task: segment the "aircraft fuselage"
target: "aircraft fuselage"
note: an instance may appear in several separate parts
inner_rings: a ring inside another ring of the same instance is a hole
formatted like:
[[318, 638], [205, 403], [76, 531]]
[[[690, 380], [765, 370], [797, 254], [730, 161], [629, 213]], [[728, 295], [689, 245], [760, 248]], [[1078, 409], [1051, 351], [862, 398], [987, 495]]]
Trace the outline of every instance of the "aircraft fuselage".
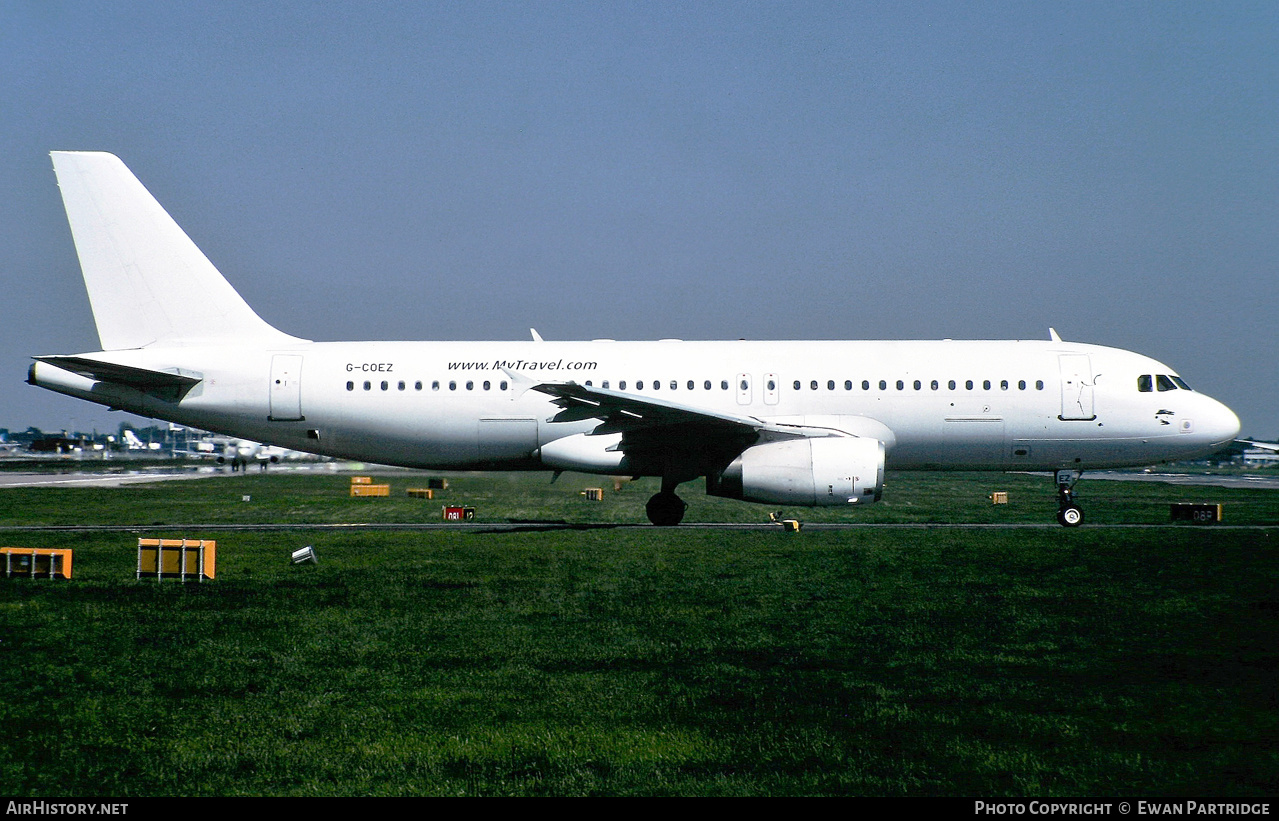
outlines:
[[[760, 341], [568, 342], [308, 342], [279, 348], [183, 347], [110, 352], [110, 361], [153, 371], [193, 373], [202, 380], [185, 395], [171, 400], [118, 384], [92, 380], [40, 361], [32, 368], [32, 383], [131, 412], [308, 452], [409, 467], [439, 469], [548, 469], [538, 452], [547, 443], [593, 430], [600, 420], [549, 422], [558, 410], [547, 396], [527, 388], [534, 383], [570, 381], [692, 408], [878, 438], [885, 443], [888, 468], [1079, 470], [1149, 464], [1204, 455], [1226, 445], [1238, 431], [1233, 413], [1208, 396], [1178, 387], [1157, 391], [1155, 377], [1176, 373], [1150, 358], [1118, 349], [1053, 341], [945, 341], [767, 342]], [[1151, 380], [1152, 390], [1139, 390], [1141, 379]]]

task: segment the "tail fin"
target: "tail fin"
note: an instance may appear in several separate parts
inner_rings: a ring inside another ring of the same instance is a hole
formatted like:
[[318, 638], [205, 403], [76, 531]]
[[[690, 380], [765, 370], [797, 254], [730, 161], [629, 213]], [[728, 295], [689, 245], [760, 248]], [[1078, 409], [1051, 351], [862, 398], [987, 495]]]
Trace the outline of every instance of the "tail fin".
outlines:
[[133, 349], [153, 345], [187, 346], [230, 342], [271, 345], [302, 341], [281, 332], [262, 320], [249, 306], [118, 157], [105, 152], [55, 152], [51, 154], [103, 350]]

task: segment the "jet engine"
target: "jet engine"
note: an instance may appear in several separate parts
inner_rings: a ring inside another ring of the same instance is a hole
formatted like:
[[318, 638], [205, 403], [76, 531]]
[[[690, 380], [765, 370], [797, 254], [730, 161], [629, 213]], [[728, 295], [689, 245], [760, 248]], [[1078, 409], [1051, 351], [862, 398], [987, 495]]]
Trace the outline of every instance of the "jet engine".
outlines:
[[755, 502], [809, 506], [834, 506], [873, 503], [881, 498], [884, 478], [885, 450], [883, 443], [873, 438], [841, 437], [825, 437], [786, 440], [756, 445], [746, 449], [722, 472], [707, 476], [707, 494], [717, 496]]

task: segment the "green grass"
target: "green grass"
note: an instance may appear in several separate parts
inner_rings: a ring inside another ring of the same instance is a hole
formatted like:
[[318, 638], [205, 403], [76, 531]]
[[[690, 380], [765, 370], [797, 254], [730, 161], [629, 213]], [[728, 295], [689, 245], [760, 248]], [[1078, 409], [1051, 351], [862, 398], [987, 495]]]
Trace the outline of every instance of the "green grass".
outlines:
[[[34, 796], [256, 795], [1213, 795], [1273, 795], [1279, 778], [1276, 629], [1279, 625], [1279, 528], [1244, 530], [1188, 526], [1130, 529], [866, 529], [800, 532], [679, 529], [568, 529], [520, 533], [440, 531], [171, 532], [218, 539], [218, 578], [200, 585], [133, 580], [137, 542], [127, 533], [3, 532], [29, 522], [121, 524], [270, 521], [436, 521], [442, 503], [473, 502], [484, 520], [640, 521], [649, 488], [644, 482], [592, 504], [576, 494], [590, 478], [455, 476], [444, 501], [348, 499], [346, 476], [253, 475], [110, 490], [0, 490], [0, 543], [75, 548], [75, 578], [68, 582], [0, 581], [0, 794]], [[1043, 476], [895, 475], [884, 505], [856, 512], [859, 521], [1049, 521], [1054, 490]], [[1091, 521], [1167, 522], [1169, 500], [1224, 501], [1228, 523], [1279, 522], [1279, 493], [1088, 481], [1080, 487]], [[768, 509], [688, 495], [691, 519], [760, 521]], [[320, 564], [293, 567], [289, 552], [312, 543]], [[1012, 505], [990, 506], [990, 490], [1009, 490]], [[818, 522], [821, 511], [788, 511]]]
[[[477, 522], [541, 521], [630, 524], [646, 523], [644, 504], [659, 487], [655, 479], [628, 482], [616, 493], [609, 478], [567, 474], [552, 484], [545, 474], [462, 474], [449, 477], [450, 487], [431, 501], [407, 497], [406, 489], [425, 485], [425, 473], [373, 470], [368, 473], [393, 487], [389, 498], [349, 498], [350, 473], [246, 473], [199, 480], [161, 482], [115, 488], [12, 488], [0, 492], [0, 530], [7, 525], [125, 525], [295, 523], [327, 524], [356, 522], [413, 523], [441, 521], [441, 506], [463, 504], [477, 508]], [[784, 512], [805, 522], [1055, 524], [1056, 490], [1048, 475], [973, 473], [888, 473], [883, 501], [860, 509], [790, 508]], [[1089, 480], [1087, 474], [1076, 489], [1090, 524], [1168, 524], [1170, 501], [1224, 503], [1226, 524], [1274, 524], [1279, 522], [1275, 492], [1217, 487], [1172, 487], [1158, 483]], [[778, 508], [705, 496], [697, 482], [690, 482], [679, 489], [690, 505], [684, 522], [762, 523]], [[588, 502], [580, 491], [603, 486], [605, 501]], [[989, 496], [995, 490], [1009, 493], [1009, 505], [991, 505]]]

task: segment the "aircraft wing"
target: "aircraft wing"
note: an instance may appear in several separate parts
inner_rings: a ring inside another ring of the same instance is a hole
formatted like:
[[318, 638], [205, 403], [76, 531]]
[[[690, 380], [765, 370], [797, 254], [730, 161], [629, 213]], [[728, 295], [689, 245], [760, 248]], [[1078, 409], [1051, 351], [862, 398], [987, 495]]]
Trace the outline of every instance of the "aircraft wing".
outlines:
[[[637, 474], [678, 472], [693, 476], [723, 468], [745, 449], [761, 440], [764, 431], [774, 427], [755, 417], [726, 414], [665, 400], [570, 383], [539, 383], [529, 389], [549, 395], [560, 411], [548, 421], [552, 423], [596, 419], [600, 422], [588, 435], [621, 434], [617, 449], [623, 451]], [[785, 439], [804, 435], [797, 432], [786, 432]]]
[[531, 384], [528, 389], [547, 394], [561, 410], [548, 420], [551, 424], [597, 419], [599, 423], [588, 436], [621, 435], [620, 442], [613, 448], [624, 452], [632, 465], [642, 465], [647, 472], [662, 474], [681, 469], [694, 476], [723, 468], [746, 449], [757, 444], [804, 438], [849, 437], [868, 437], [890, 442], [894, 439], [889, 430], [871, 419], [869, 429], [858, 430], [784, 422], [717, 411], [669, 400], [626, 393], [569, 382]]
[[531, 389], [554, 397], [553, 403], [563, 409], [548, 421], [553, 422], [570, 422], [593, 418], [600, 419], [601, 423], [591, 434], [596, 435], [633, 432], [649, 428], [688, 425], [717, 428], [727, 431], [755, 433], [770, 426], [764, 421], [754, 417], [725, 414], [674, 402], [571, 383], [546, 383], [535, 385]]
[[1235, 441], [1241, 444], [1245, 444], [1254, 447], [1275, 452], [1279, 452], [1279, 444], [1240, 439]]

